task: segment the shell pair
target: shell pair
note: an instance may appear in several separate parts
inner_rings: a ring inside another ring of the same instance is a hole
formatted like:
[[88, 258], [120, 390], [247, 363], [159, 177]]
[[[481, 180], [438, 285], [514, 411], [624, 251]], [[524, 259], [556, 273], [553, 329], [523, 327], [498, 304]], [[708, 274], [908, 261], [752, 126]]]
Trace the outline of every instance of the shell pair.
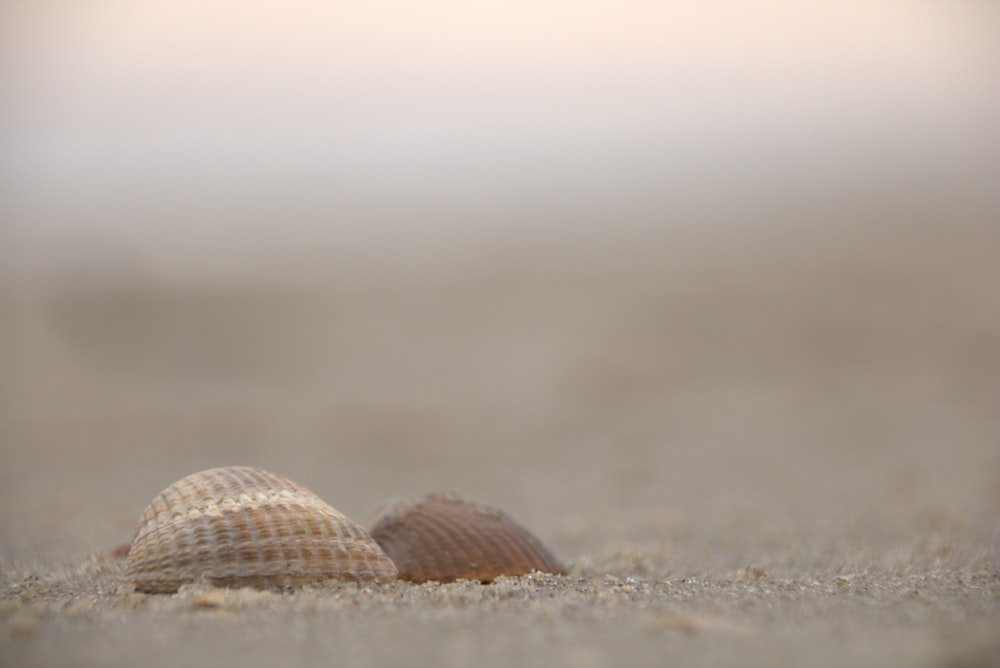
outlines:
[[204, 582], [218, 586], [269, 588], [287, 588], [331, 580], [384, 583], [397, 577], [415, 582], [472, 579], [489, 582], [501, 575], [520, 575], [536, 570], [557, 573], [566, 571], [556, 558], [533, 536], [500, 511], [449, 496], [430, 495], [393, 504], [376, 519], [369, 533], [320, 499], [315, 493], [285, 478], [256, 468], [234, 466], [201, 471], [178, 481], [156, 496], [140, 517], [129, 552], [124, 578], [136, 591], [171, 593], [185, 583]]

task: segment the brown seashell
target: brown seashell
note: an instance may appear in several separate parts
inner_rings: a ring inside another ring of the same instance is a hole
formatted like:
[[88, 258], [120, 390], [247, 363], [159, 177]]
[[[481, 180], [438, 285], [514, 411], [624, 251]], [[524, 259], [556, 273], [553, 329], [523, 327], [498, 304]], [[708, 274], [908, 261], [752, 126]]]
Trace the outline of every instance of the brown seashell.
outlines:
[[190, 475], [167, 488], [153, 500], [140, 517], [126, 563], [125, 578], [137, 591], [174, 593], [184, 583], [205, 582], [218, 586], [281, 588], [329, 580], [341, 580], [362, 582], [391, 580], [397, 570], [368, 533], [304, 487], [282, 477], [256, 468], [236, 466], [211, 469]]
[[487, 583], [502, 575], [512, 576], [526, 574], [534, 570], [558, 574], [566, 573], [565, 568], [539, 540], [500, 510], [447, 495], [430, 494], [418, 498], [400, 501], [387, 508], [372, 524], [370, 533], [397, 566], [400, 578], [415, 582], [435, 581], [448, 582], [458, 579], [478, 580]]

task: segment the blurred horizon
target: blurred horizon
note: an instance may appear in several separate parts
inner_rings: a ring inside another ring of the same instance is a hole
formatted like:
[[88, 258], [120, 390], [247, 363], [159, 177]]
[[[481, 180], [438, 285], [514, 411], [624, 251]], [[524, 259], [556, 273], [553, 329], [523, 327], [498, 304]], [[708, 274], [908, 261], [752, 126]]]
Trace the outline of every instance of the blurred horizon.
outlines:
[[970, 215], [992, 215], [1000, 170], [999, 11], [985, 2], [792, 3], [760, 1], [715, 6], [697, 2], [387, 3], [319, 3], [13, 2], [4, 4], [0, 61], [4, 266], [27, 274], [76, 254], [128, 254], [173, 276], [251, 276], [269, 253], [301, 254], [300, 268], [322, 267], [322, 249], [377, 257], [388, 247], [404, 256], [490, 235], [574, 234], [581, 226], [642, 228], [651, 225], [681, 230], [710, 226], [829, 225], [826, 219], [877, 218], [885, 207], [917, 212], [959, 205]]

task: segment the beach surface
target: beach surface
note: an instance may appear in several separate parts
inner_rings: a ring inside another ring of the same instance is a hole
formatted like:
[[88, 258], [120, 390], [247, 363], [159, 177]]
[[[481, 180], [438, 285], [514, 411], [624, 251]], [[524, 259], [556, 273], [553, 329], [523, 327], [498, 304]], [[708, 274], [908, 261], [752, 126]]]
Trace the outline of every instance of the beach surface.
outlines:
[[[0, 9], [0, 668], [287, 666], [569, 667], [736, 666], [972, 668], [1000, 663], [1000, 2], [608, 2], [306, 2], [8, 1]], [[144, 508], [163, 488], [196, 471], [226, 465], [258, 466], [303, 485], [364, 527], [392, 500], [441, 490], [502, 509], [546, 544], [569, 567], [566, 575], [533, 574], [494, 583], [317, 585], [294, 591], [226, 590], [192, 583], [171, 596], [128, 593], [122, 556]]]
[[[992, 221], [945, 225], [899, 210], [878, 224], [498, 228], [428, 240], [405, 235], [301, 252], [295, 261], [213, 275], [210, 264], [107, 260], [107, 249], [5, 276], [2, 307], [4, 372], [0, 453], [0, 664], [7, 666], [268, 666], [272, 665], [597, 666], [965, 666], [1000, 665], [1000, 279], [1000, 228]], [[140, 511], [162, 488], [193, 471], [231, 463], [263, 467], [297, 481], [364, 526], [388, 500], [440, 489], [503, 508], [558, 553], [570, 574], [505, 578], [494, 584], [319, 585], [292, 592], [214, 589], [194, 584], [171, 596], [125, 593], [116, 546], [129, 542]]]

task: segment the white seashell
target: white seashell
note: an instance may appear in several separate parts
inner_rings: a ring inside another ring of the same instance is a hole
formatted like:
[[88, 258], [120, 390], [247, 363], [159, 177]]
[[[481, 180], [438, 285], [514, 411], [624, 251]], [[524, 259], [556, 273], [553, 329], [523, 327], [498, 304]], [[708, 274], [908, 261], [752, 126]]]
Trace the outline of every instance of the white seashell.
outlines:
[[125, 578], [136, 590], [147, 592], [174, 592], [184, 583], [205, 582], [218, 586], [284, 588], [329, 580], [379, 582], [394, 579], [398, 570], [368, 533], [307, 489], [283, 477], [256, 468], [233, 466], [197, 472], [171, 485], [152, 500], [139, 519], [126, 564]]

